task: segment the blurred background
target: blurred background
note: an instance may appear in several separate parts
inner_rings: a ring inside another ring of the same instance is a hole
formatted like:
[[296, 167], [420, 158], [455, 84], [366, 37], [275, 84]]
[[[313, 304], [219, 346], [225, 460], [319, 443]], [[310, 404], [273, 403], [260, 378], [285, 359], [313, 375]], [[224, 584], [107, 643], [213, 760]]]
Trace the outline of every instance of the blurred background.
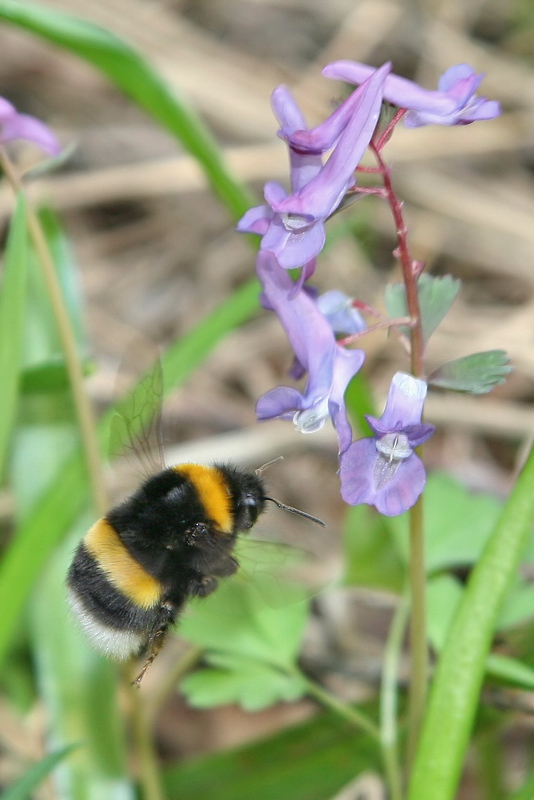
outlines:
[[[38, 5], [84, 17], [128, 40], [205, 119], [224, 149], [228, 165], [260, 197], [265, 180], [287, 181], [287, 158], [269, 102], [273, 88], [283, 82], [291, 87], [311, 127], [324, 119], [343, 96], [344, 86], [320, 77], [323, 65], [337, 59], [352, 59], [378, 65], [391, 59], [394, 71], [432, 89], [447, 66], [465, 61], [486, 75], [480, 93], [503, 104], [503, 115], [492, 122], [453, 128], [397, 129], [387, 152], [399, 196], [404, 198], [412, 251], [435, 274], [450, 273], [463, 280], [463, 292], [431, 342], [427, 369], [477, 350], [506, 349], [515, 369], [505, 384], [486, 397], [432, 393], [425, 414], [439, 429], [427, 448], [429, 466], [450, 472], [472, 488], [505, 496], [534, 430], [534, 183], [534, 71], [533, 67], [534, 13], [528, 0], [504, 3], [494, 0], [396, 2], [392, 0], [183, 0], [56, 0]], [[64, 144], [77, 145], [67, 166], [33, 185], [33, 196], [55, 207], [71, 240], [79, 272], [91, 358], [96, 367], [87, 384], [97, 411], [112, 402], [118, 366], [126, 349], [138, 335], [163, 346], [183, 334], [254, 273], [254, 256], [247, 242], [234, 232], [234, 222], [209, 190], [197, 165], [173, 140], [86, 63], [4, 23], [0, 27], [0, 92], [21, 110], [46, 120]], [[283, 526], [287, 542], [303, 542], [322, 558], [326, 579], [336, 575], [337, 559], [332, 543], [339, 538], [344, 505], [339, 497], [335, 432], [326, 429], [315, 437], [300, 437], [289, 423], [255, 423], [254, 403], [261, 394], [284, 381], [292, 356], [276, 317], [263, 313], [227, 337], [165, 407], [165, 434], [169, 461], [226, 458], [254, 467], [280, 454], [286, 459], [267, 476], [272, 494], [327, 521], [329, 537], [271, 509], [268, 527]], [[335, 287], [382, 309], [384, 284], [396, 278], [393, 226], [387, 208], [374, 198], [332, 221], [330, 242], [314, 281], [322, 291]], [[176, 696], [161, 711], [155, 732], [160, 753], [174, 761], [246, 742], [314, 714], [310, 700], [250, 715], [233, 706], [198, 712]], [[331, 671], [330, 687], [355, 699], [366, 695], [366, 681], [376, 679], [391, 602], [385, 594], [339, 590], [322, 603], [321, 612], [331, 632], [330, 649], [310, 632], [308, 646], [319, 662], [331, 659], [333, 646], [350, 651], [351, 674]], [[396, 340], [380, 333], [364, 339], [367, 371], [380, 408], [393, 371], [409, 367]], [[11, 751], [37, 757], [44, 725], [39, 710], [25, 727], [0, 704], [0, 731], [10, 731]], [[5, 221], [13, 205], [8, 189], [0, 191], [0, 213]], [[13, 754], [8, 751], [0, 767], [8, 775]], [[146, 684], [159, 681], [157, 662]]]

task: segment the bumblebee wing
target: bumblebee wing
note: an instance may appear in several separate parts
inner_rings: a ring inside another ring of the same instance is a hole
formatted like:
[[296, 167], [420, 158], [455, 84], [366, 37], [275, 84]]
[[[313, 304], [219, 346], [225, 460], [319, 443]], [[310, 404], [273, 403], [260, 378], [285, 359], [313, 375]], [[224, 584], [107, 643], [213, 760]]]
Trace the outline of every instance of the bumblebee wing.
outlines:
[[281, 607], [305, 600], [320, 591], [329, 579], [319, 567], [318, 559], [306, 550], [279, 542], [271, 542], [257, 539], [241, 538], [236, 545], [235, 554], [240, 566], [238, 573], [231, 580], [240, 579], [250, 584], [268, 606], [275, 608]]
[[117, 385], [122, 398], [117, 405], [117, 411], [110, 424], [109, 453], [110, 459], [123, 455], [130, 461], [137, 462], [145, 476], [161, 470], [164, 466], [163, 446], [161, 424], [161, 410], [163, 394], [163, 374], [160, 361], [156, 358], [133, 387], [124, 392], [122, 388], [127, 374], [131, 375], [130, 363], [137, 354], [137, 374], [139, 362], [139, 348], [130, 347], [123, 359], [117, 379]]

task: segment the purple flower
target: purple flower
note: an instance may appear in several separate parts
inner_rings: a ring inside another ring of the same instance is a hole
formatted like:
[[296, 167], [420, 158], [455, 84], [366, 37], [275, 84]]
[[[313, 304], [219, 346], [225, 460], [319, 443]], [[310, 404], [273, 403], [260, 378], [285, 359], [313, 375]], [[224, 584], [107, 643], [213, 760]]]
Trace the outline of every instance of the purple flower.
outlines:
[[[325, 245], [325, 221], [337, 209], [346, 193], [355, 183], [355, 171], [370, 141], [379, 117], [382, 99], [382, 88], [390, 67], [387, 63], [370, 76], [356, 91], [346, 106], [351, 113], [334, 114], [335, 120], [328, 135], [322, 132], [322, 143], [330, 142], [338, 136], [334, 149], [325, 164], [319, 167], [319, 157], [313, 147], [311, 152], [304, 149], [300, 152], [290, 145], [292, 163], [292, 194], [288, 195], [282, 186], [274, 181], [264, 186], [264, 195], [268, 205], [251, 208], [238, 223], [237, 230], [244, 232], [253, 232], [262, 235], [261, 249], [271, 251], [284, 269], [299, 267], [313, 260]], [[278, 114], [282, 121], [282, 135], [293, 141], [293, 129], [296, 124], [304, 123], [293, 100], [290, 104], [288, 92], [284, 92], [273, 100]]]
[[385, 409], [382, 418], [366, 417], [375, 436], [355, 441], [341, 457], [340, 464], [341, 492], [343, 499], [352, 506], [363, 503], [375, 506], [379, 512], [387, 516], [394, 516], [404, 512], [413, 506], [424, 488], [426, 477], [423, 464], [413, 449], [425, 441], [434, 433], [434, 426], [422, 423], [421, 418], [427, 390], [426, 383], [402, 372], [397, 372], [392, 380]]
[[[392, 74], [386, 78], [384, 89], [384, 98], [400, 108], [409, 109], [404, 121], [407, 127], [417, 127], [430, 124], [440, 124], [445, 125], [468, 124], [475, 121], [491, 119], [499, 115], [501, 111], [499, 103], [482, 97], [476, 97], [475, 93], [484, 76], [475, 74], [474, 70], [467, 64], [459, 64], [448, 69], [439, 79], [437, 91], [426, 90], [411, 81]], [[323, 76], [358, 84], [367, 79], [374, 72], [374, 68], [359, 62], [345, 61], [338, 61], [326, 66], [323, 70]]]
[[309, 376], [304, 392], [287, 386], [278, 387], [260, 397], [256, 409], [258, 419], [263, 420], [275, 418], [293, 419], [295, 425], [301, 433], [311, 433], [320, 429], [328, 417], [332, 418], [338, 437], [340, 454], [350, 445], [352, 435], [344, 404], [344, 394], [349, 382], [363, 364], [365, 354], [360, 350], [345, 350], [336, 343], [334, 332], [312, 297], [305, 291], [294, 294], [292, 278], [280, 267], [271, 251], [260, 251], [257, 260], [257, 270], [268, 306], [276, 312], [286, 332], [297, 359]]
[[330, 290], [317, 297], [317, 305], [319, 309], [325, 316], [331, 326], [334, 333], [347, 336], [363, 332], [367, 326], [359, 311], [353, 305], [353, 299], [344, 293], [338, 290]]
[[54, 135], [44, 123], [32, 116], [18, 113], [14, 106], [5, 99], [0, 96], [0, 145], [18, 139], [24, 139], [35, 144], [51, 156], [57, 155], [61, 149], [59, 143]]

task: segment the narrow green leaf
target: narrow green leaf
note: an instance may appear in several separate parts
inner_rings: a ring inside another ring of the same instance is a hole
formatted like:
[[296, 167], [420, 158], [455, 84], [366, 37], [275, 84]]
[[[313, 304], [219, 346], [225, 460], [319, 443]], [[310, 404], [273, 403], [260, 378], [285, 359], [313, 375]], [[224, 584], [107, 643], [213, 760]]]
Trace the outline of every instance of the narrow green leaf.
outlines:
[[4, 475], [13, 426], [16, 414], [22, 356], [24, 325], [26, 314], [27, 275], [28, 263], [28, 244], [24, 197], [19, 195], [10, 226], [5, 254], [3, 278], [0, 299], [0, 383], [2, 395], [2, 412], [0, 416], [0, 478]]
[[18, 779], [8, 788], [3, 791], [0, 797], [0, 800], [30, 800], [34, 795], [34, 791], [53, 769], [75, 749], [81, 746], [77, 742], [66, 746], [50, 754], [27, 770], [27, 772]]
[[[427, 342], [431, 335], [441, 322], [451, 307], [461, 287], [461, 281], [449, 275], [437, 277], [423, 273], [418, 280], [418, 293], [424, 341]], [[386, 285], [385, 296], [385, 302], [389, 317], [394, 318], [403, 317], [408, 315], [405, 286], [401, 283]], [[409, 328], [401, 327], [402, 332], [406, 335], [410, 333]]]
[[408, 794], [409, 800], [453, 800], [455, 795], [472, 727], [488, 655], [499, 612], [528, 540], [534, 513], [534, 454], [533, 450], [515, 485], [492, 535], [472, 573], [438, 663], [414, 765]]
[[77, 57], [82, 58], [104, 73], [114, 84], [172, 134], [178, 138], [186, 149], [198, 160], [214, 190], [219, 196], [234, 218], [238, 218], [253, 204], [253, 200], [245, 188], [233, 178], [224, 165], [219, 149], [210, 132], [183, 98], [178, 98], [144, 59], [129, 45], [111, 32], [86, 20], [65, 14], [56, 9], [49, 9], [43, 6], [17, 0], [0, 0], [0, 19], [17, 25], [69, 50]]
[[54, 554], [39, 582], [31, 604], [30, 625], [40, 691], [46, 703], [50, 732], [55, 742], [76, 740], [84, 743], [84, 748], [59, 769], [57, 779], [59, 795], [74, 800], [99, 800], [103, 797], [112, 797], [117, 800], [133, 800], [135, 792], [127, 771], [123, 727], [118, 702], [117, 670], [115, 666], [95, 653], [66, 611], [65, 576], [75, 545], [90, 522], [85, 518], [69, 540]]
[[[69, 388], [69, 378], [67, 369], [63, 357], [59, 356], [29, 367], [25, 368], [20, 377], [20, 390], [21, 394], [43, 394], [56, 391], [63, 391]], [[94, 371], [94, 362], [85, 360], [82, 364], [84, 375], [91, 375]]]
[[505, 382], [506, 376], [512, 369], [505, 351], [499, 350], [493, 350], [474, 354], [448, 362], [433, 372], [428, 379], [428, 383], [437, 387], [477, 394], [482, 394], [490, 392], [494, 386]]
[[[428, 585], [427, 600], [427, 607], [429, 638], [434, 648], [438, 653], [443, 650], [454, 617], [463, 596], [463, 589], [458, 580], [449, 575], [440, 575], [430, 580]], [[530, 691], [534, 690], [534, 670], [517, 659], [499, 654], [490, 653], [486, 660], [486, 675], [496, 679], [500, 682]], [[501, 623], [497, 623], [498, 630], [506, 626]], [[506, 601], [507, 605], [510, 597]]]
[[272, 800], [276, 798], [290, 798], [294, 800], [329, 800], [347, 783], [363, 772], [371, 770], [379, 772], [382, 768], [380, 751], [370, 735], [357, 733], [334, 713], [322, 713], [301, 724], [253, 744], [192, 761], [170, 768], [165, 778], [168, 797], [192, 800]]
[[487, 675], [497, 679], [501, 682], [530, 692], [534, 691], [534, 669], [515, 658], [510, 657], [495, 653], [493, 653], [488, 656], [486, 664], [486, 669]]

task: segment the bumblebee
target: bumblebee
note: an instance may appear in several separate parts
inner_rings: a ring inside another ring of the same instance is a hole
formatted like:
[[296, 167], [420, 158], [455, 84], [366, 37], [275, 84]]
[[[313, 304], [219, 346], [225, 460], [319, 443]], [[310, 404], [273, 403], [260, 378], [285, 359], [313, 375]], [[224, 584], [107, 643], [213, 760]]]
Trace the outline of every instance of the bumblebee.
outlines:
[[146, 480], [132, 496], [112, 509], [92, 526], [79, 545], [68, 573], [67, 581], [70, 606], [92, 644], [105, 655], [121, 661], [147, 650], [147, 659], [135, 683], [139, 684], [162, 646], [168, 627], [174, 623], [187, 600], [192, 597], [206, 597], [217, 588], [219, 578], [230, 576], [239, 568], [233, 553], [238, 534], [249, 530], [263, 511], [267, 501], [324, 525], [320, 520], [267, 496], [260, 474], [264, 467], [253, 473], [222, 464], [211, 466], [186, 463], [164, 469]]

